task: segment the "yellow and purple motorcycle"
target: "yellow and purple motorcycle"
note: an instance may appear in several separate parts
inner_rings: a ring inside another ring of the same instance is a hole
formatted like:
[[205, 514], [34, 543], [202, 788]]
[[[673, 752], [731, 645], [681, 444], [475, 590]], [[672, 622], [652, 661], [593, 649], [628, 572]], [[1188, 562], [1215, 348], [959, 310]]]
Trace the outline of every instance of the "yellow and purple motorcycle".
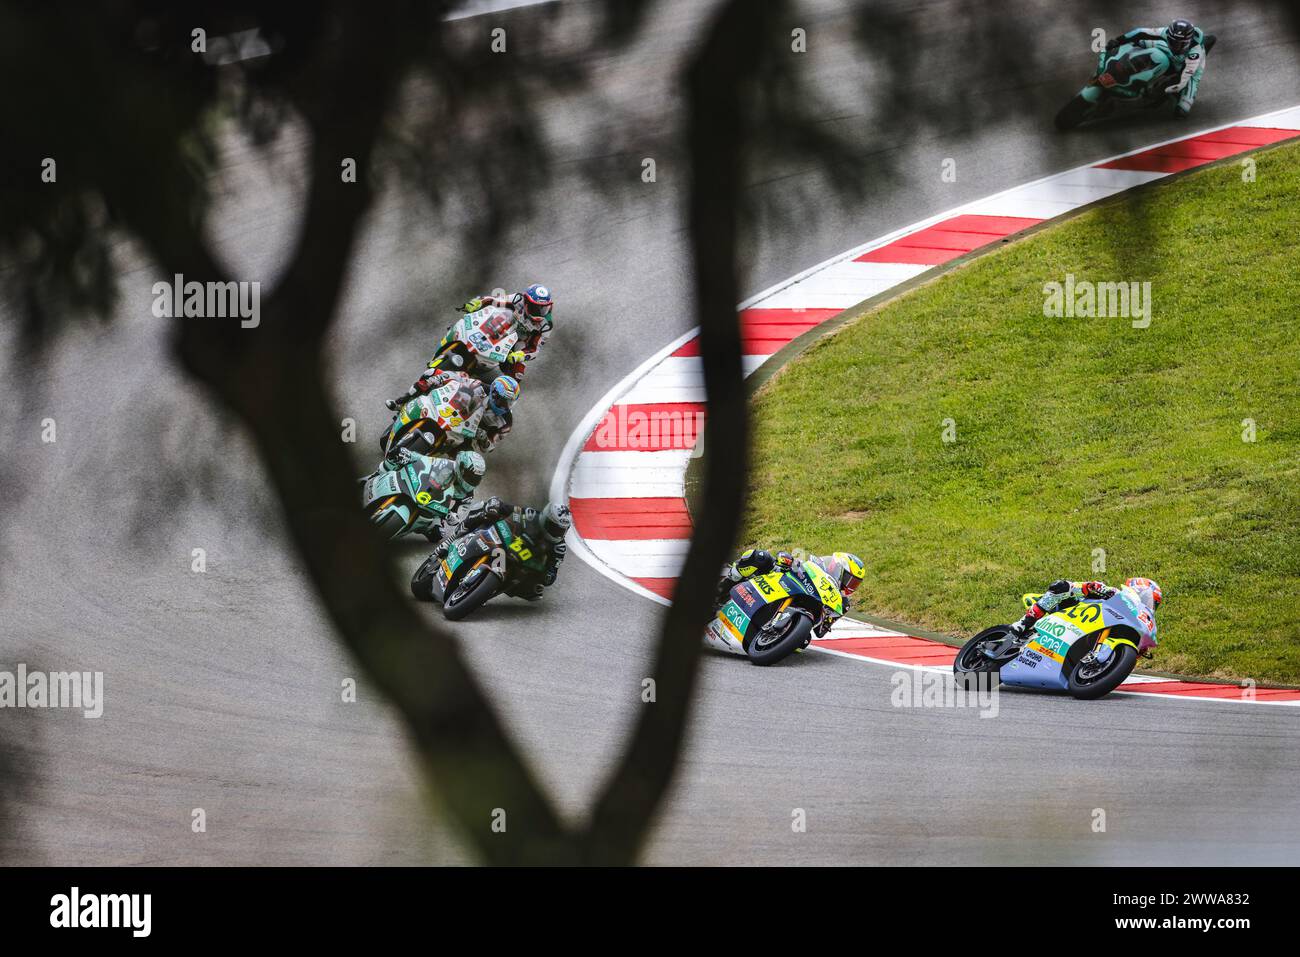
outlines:
[[773, 664], [807, 647], [817, 626], [829, 615], [839, 618], [843, 613], [843, 596], [832, 577], [815, 562], [804, 560], [799, 563], [798, 572], [777, 570], [750, 578], [735, 585], [706, 629], [705, 642], [716, 649], [747, 657], [755, 665]]
[[[982, 673], [997, 674], [1000, 684], [1047, 690], [1067, 691], [1078, 699], [1097, 699], [1113, 691], [1131, 674], [1139, 656], [1151, 657], [1156, 644], [1154, 619], [1131, 589], [1121, 588], [1109, 599], [1085, 599], [1041, 618], [1024, 637], [1016, 637], [1009, 624], [994, 626], [978, 633], [963, 645], [954, 661], [954, 674], [959, 683], [967, 683], [971, 676]], [[1027, 593], [1021, 601], [1028, 609], [1041, 595]]]

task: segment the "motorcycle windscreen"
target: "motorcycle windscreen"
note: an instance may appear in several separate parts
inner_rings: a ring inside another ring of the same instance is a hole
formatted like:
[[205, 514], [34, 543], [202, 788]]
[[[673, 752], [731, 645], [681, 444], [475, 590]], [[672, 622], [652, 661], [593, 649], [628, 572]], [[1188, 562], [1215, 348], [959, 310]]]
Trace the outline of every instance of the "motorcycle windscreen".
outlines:
[[381, 471], [368, 479], [363, 488], [363, 506], [368, 506], [377, 500], [399, 494], [401, 490], [397, 473], [390, 471]]
[[505, 360], [518, 336], [512, 331], [512, 315], [506, 310], [484, 310], [466, 318], [470, 321], [470, 329], [464, 336], [466, 342], [481, 356], [489, 362], [499, 363]]

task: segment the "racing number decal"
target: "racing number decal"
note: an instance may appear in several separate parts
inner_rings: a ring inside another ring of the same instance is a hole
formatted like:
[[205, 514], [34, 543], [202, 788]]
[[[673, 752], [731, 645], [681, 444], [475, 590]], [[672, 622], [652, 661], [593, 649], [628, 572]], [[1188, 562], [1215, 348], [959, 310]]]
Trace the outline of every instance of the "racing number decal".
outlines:
[[515, 537], [510, 545], [510, 550], [518, 554], [520, 560], [526, 562], [530, 560], [532, 556], [531, 550], [525, 547], [522, 539]]
[[506, 566], [506, 559], [504, 550], [498, 547], [492, 549], [490, 563], [490, 567], [493, 572], [501, 578], [505, 578]]
[[1101, 606], [1096, 604], [1078, 604], [1062, 613], [1068, 619], [1081, 625], [1091, 625], [1096, 623], [1102, 618]]

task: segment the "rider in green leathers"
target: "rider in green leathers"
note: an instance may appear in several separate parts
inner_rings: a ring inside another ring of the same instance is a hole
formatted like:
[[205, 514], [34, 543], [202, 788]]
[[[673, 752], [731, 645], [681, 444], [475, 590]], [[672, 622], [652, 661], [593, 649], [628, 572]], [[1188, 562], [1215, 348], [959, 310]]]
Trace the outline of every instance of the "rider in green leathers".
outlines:
[[[1103, 70], [1109, 58], [1132, 47], [1136, 52], [1125, 63], [1123, 70], [1132, 70], [1116, 77], [1113, 68], [1108, 80], [1102, 81], [1109, 89], [1137, 96], [1143, 92], [1149, 83], [1166, 74], [1177, 75], [1177, 81], [1164, 86], [1164, 93], [1177, 96], [1174, 113], [1178, 117], [1185, 117], [1193, 106], [1205, 67], [1207, 53], [1215, 43], [1215, 36], [1206, 34], [1186, 19], [1177, 19], [1164, 28], [1136, 28], [1111, 39], [1100, 56], [1098, 70]], [[1085, 96], [1094, 101], [1102, 92], [1094, 86]]]

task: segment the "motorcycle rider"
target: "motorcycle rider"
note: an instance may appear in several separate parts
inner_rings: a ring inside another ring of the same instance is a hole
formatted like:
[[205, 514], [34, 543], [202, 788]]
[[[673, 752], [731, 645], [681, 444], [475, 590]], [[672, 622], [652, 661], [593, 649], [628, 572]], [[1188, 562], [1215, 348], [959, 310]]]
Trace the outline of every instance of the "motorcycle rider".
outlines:
[[527, 572], [504, 593], [531, 601], [540, 600], [546, 587], [553, 585], [557, 577], [559, 567], [568, 552], [564, 539], [572, 524], [570, 509], [562, 503], [550, 502], [540, 511], [532, 507], [514, 506], [495, 496], [471, 507], [456, 527], [448, 532], [433, 552], [440, 560], [446, 557], [453, 540], [468, 532], [479, 530], [502, 520], [506, 521], [516, 533], [530, 540], [535, 546], [546, 549], [544, 570], [539, 574]]
[[475, 451], [485, 454], [495, 448], [513, 428], [513, 417], [512, 406], [519, 396], [520, 388], [516, 378], [502, 375], [494, 380], [488, 392], [486, 407], [479, 421], [477, 434], [471, 443]]
[[[1194, 103], [1206, 63], [1206, 55], [1216, 42], [1214, 34], [1206, 34], [1188, 20], [1179, 18], [1162, 28], [1135, 28], [1110, 40], [1101, 56], [1101, 64], [1103, 68], [1107, 58], [1126, 43], [1169, 52], [1169, 71], [1179, 73], [1179, 81], [1164, 88], [1165, 93], [1179, 96], [1173, 113], [1177, 117], [1182, 118], [1187, 116]], [[1140, 72], [1131, 78], [1143, 83], [1159, 77], [1163, 64], [1156, 58], [1148, 76]]]
[[[462, 313], [471, 313], [487, 307], [510, 308], [515, 326], [519, 333], [515, 348], [500, 365], [500, 371], [517, 379], [523, 375], [525, 363], [535, 358], [546, 341], [553, 327], [553, 298], [549, 287], [543, 284], [533, 283], [520, 293], [499, 295], [486, 294], [470, 300], [459, 307]], [[455, 326], [444, 337], [439, 346], [439, 351], [449, 342]]]
[[385, 401], [385, 406], [395, 413], [412, 399], [441, 387], [452, 381], [463, 381], [474, 395], [474, 403], [464, 414], [465, 421], [469, 422], [479, 408], [483, 410], [477, 424], [477, 434], [473, 439], [457, 443], [484, 454], [492, 450], [511, 431], [513, 423], [512, 407], [520, 393], [519, 383], [514, 377], [506, 375], [497, 376], [491, 383], [485, 394], [480, 381], [462, 372], [431, 368], [422, 374], [405, 395]]
[[[740, 582], [778, 570], [791, 574], [802, 584], [809, 585], [808, 576], [801, 563], [788, 551], [778, 551], [775, 556], [765, 549], [749, 549], [724, 568], [717, 587], [716, 606], [720, 608], [724, 604], [731, 589]], [[842, 595], [842, 610], [845, 615], [850, 607], [850, 598], [857, 589], [865, 575], [865, 569], [860, 559], [852, 553], [836, 552], [831, 555], [811, 557], [807, 560], [816, 564], [835, 581]], [[826, 609], [821, 620], [814, 630], [813, 637], [824, 637], [839, 616]]]
[[[1099, 581], [1074, 582], [1062, 579], [1055, 582], [1032, 604], [1021, 620], [1010, 627], [1011, 634], [1018, 639], [1023, 639], [1031, 632], [1036, 622], [1045, 616], [1070, 607], [1087, 598], [1110, 599], [1121, 590]], [[1122, 589], [1130, 591], [1132, 598], [1145, 608], [1151, 619], [1149, 624], [1152, 638], [1156, 633], [1155, 614], [1162, 601], [1162, 592], [1158, 584], [1151, 579], [1139, 577], [1131, 577], [1125, 580]]]
[[[430, 489], [442, 492], [442, 497], [437, 503], [446, 509], [447, 516], [439, 526], [424, 533], [431, 542], [442, 540], [448, 528], [455, 528], [461, 514], [485, 475], [486, 464], [481, 454], [475, 451], [461, 451], [453, 459], [434, 458], [430, 481]], [[417, 458], [406, 448], [397, 447], [386, 454], [380, 466], [384, 471], [396, 471]]]

